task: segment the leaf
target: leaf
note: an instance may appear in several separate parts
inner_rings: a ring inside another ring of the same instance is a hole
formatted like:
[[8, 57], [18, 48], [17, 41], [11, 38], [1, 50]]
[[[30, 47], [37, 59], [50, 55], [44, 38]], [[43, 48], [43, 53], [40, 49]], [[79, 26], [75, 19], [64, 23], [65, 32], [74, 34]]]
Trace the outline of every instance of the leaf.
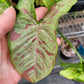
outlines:
[[42, 0], [45, 6], [49, 9], [52, 5], [58, 1], [60, 0]]
[[0, 0], [0, 13], [1, 15], [4, 11], [5, 10], [9, 7], [9, 6], [5, 0]]
[[4, 0], [8, 3], [7, 4], [11, 6], [11, 0]]
[[19, 10], [19, 15], [18, 13], [16, 23], [14, 27], [8, 35], [9, 49], [10, 47], [11, 57], [12, 63], [13, 63], [15, 68], [20, 75], [26, 79], [33, 83], [37, 82], [47, 76], [52, 70], [55, 64], [56, 55], [57, 53], [58, 47], [56, 39], [56, 28], [58, 25], [58, 20], [61, 15], [65, 13], [75, 4], [77, 0], [71, 0], [73, 1], [67, 0], [61, 0], [61, 3], [60, 1], [52, 7], [48, 13], [43, 20], [43, 21], [38, 24], [37, 20], [36, 22], [36, 17], [34, 5], [34, 0], [19, 0], [17, 7]]
[[63, 66], [61, 67], [65, 69], [70, 68], [81, 69], [82, 71], [82, 68], [81, 63], [70, 63], [62, 62], [58, 54], [57, 58], [58, 58], [60, 64], [58, 65]]
[[60, 64], [64, 69], [70, 68], [74, 68], [81, 69], [81, 63], [64, 63], [64, 62]]
[[[63, 69], [60, 73], [61, 75], [69, 79], [73, 79], [79, 82], [84, 82], [84, 61], [78, 52], [72, 45], [63, 35], [59, 30], [58, 28], [57, 30], [59, 33], [66, 41], [71, 47], [72, 49], [73, 47], [73, 49], [76, 53], [80, 59], [80, 63], [68, 63], [68, 64], [61, 61], [59, 57], [58, 56], [60, 63], [60, 65], [64, 68], [66, 69], [64, 71]], [[68, 69], [67, 70], [67, 68], [68, 68]]]
[[50, 28], [54, 25], [50, 25], [50, 27], [47, 26], [49, 25], [41, 24], [37, 24], [35, 20], [30, 19], [30, 17], [26, 15], [23, 16], [21, 13], [17, 18], [16, 24], [13, 30], [11, 31], [9, 35], [10, 43], [11, 46], [10, 46], [12, 54], [11, 55], [11, 59], [16, 69], [23, 77], [31, 82], [36, 82], [40, 80], [49, 74], [53, 68], [55, 64], [56, 55], [58, 47], [56, 40], [56, 34], [55, 36], [54, 31], [56, 31], [56, 30], [54, 27], [51, 31]]
[[62, 70], [60, 73], [61, 75], [69, 79], [73, 79], [79, 82], [84, 82], [84, 72], [81, 72], [83, 71], [78, 69], [72, 68], [67, 68], [69, 69]]
[[36, 5], [37, 6], [41, 5], [42, 7], [44, 5], [42, 0], [37, 0], [35, 1]]
[[38, 5], [43, 6], [44, 6], [48, 8], [49, 9], [52, 5], [58, 1], [60, 0], [35, 0], [36, 6], [40, 6]]

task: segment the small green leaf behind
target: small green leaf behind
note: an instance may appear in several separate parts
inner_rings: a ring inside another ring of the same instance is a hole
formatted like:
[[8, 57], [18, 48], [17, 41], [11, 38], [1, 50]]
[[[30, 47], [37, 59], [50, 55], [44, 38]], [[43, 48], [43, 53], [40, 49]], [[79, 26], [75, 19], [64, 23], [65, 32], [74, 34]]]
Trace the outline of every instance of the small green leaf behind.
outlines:
[[82, 68], [81, 63], [68, 63], [62, 62], [59, 58], [58, 56], [58, 58], [60, 63], [60, 67], [61, 65], [63, 69], [64, 67], [64, 70], [60, 71], [60, 75], [61, 75], [69, 79], [71, 79], [75, 80], [79, 82], [84, 82], [84, 73]]
[[81, 63], [70, 63], [62, 62], [58, 54], [57, 57], [58, 59], [60, 64], [58, 65], [62, 66], [63, 69], [72, 68], [81, 69], [82, 71], [82, 68]]
[[84, 72], [82, 72], [82, 70], [74, 68], [69, 68], [64, 70], [63, 69], [60, 73], [60, 75], [61, 75], [69, 79], [73, 79], [79, 82], [84, 82]]
[[43, 6], [44, 5], [42, 0], [35, 0], [36, 6]]
[[48, 10], [52, 5], [58, 1], [60, 0], [42, 0], [44, 5], [45, 5], [46, 8], [47, 6]]

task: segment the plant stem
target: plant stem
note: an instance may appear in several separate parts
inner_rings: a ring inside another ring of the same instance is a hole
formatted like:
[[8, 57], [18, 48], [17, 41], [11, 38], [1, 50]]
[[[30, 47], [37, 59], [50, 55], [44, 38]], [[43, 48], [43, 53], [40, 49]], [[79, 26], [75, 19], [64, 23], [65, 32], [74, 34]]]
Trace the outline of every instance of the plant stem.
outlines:
[[70, 46], [75, 52], [79, 58], [82, 64], [84, 60], [82, 58], [76, 49], [76, 48], [73, 47], [73, 46], [65, 36], [64, 38], [64, 36], [59, 30], [58, 28], [57, 31], [63, 38]]

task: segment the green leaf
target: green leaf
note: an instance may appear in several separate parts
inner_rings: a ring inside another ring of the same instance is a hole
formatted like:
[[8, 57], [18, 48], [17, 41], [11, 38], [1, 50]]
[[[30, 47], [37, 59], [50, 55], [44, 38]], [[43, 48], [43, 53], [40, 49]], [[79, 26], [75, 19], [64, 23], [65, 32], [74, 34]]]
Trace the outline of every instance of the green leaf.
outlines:
[[82, 70], [77, 69], [73, 68], [70, 68], [63, 70], [60, 72], [60, 76], [61, 75], [69, 79], [73, 79], [79, 82], [84, 82], [84, 72], [82, 72]]
[[44, 5], [48, 8], [49, 8], [55, 3], [60, 0], [42, 0]]
[[61, 64], [60, 62], [60, 67], [61, 65], [64, 69], [71, 68], [82, 69], [81, 64], [82, 63], [66, 63], [62, 62]]
[[0, 13], [1, 15], [4, 11], [5, 10], [9, 7], [9, 6], [5, 0], [0, 0]]
[[11, 0], [4, 0], [8, 3], [7, 4], [11, 6]]
[[47, 14], [43, 20], [43, 21], [38, 24], [36, 20], [36, 17], [34, 5], [34, 0], [19, 0], [17, 7], [19, 10], [19, 14], [17, 15], [17, 19], [14, 28], [9, 32], [8, 37], [9, 46], [11, 54], [11, 58], [12, 62], [13, 63], [15, 68], [20, 75], [26, 79], [33, 83], [37, 82], [47, 76], [52, 70], [55, 64], [56, 57], [57, 53], [58, 47], [56, 39], [56, 29], [58, 25], [58, 20], [61, 15], [65, 13], [75, 4], [77, 0], [71, 0], [73, 1], [67, 0], [62, 0], [57, 3], [57, 6], [55, 3], [53, 6]]
[[40, 6], [38, 5], [43, 6], [44, 6], [48, 8], [49, 9], [52, 5], [58, 1], [60, 0], [35, 0], [36, 6]]
[[81, 63], [70, 63], [62, 62], [58, 54], [57, 57], [58, 59], [60, 64], [58, 65], [63, 66], [61, 67], [65, 69], [70, 68], [81, 69], [82, 71], [82, 68]]
[[38, 5], [43, 6], [44, 5], [42, 0], [36, 0], [35, 2], [37, 7], [38, 6], [40, 6]]

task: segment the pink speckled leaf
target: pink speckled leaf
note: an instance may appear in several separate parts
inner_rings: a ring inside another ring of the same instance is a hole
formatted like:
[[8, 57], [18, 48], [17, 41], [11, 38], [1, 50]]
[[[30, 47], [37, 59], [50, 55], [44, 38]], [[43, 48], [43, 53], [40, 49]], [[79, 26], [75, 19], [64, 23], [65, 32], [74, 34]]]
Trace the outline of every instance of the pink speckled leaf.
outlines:
[[[59, 17], [66, 12], [71, 8], [71, 6], [75, 4], [76, 0], [62, 0], [60, 1], [51, 8], [49, 13], [45, 16], [44, 20], [38, 24], [38, 22], [36, 20], [34, 5], [34, 0], [19, 0], [17, 7], [20, 11], [17, 17], [16, 23], [13, 30], [9, 33], [8, 37], [10, 50], [11, 52], [11, 58], [13, 65], [14, 63], [15, 68], [20, 75], [26, 79], [33, 83], [38, 81], [42, 79], [48, 75], [52, 70], [55, 64], [56, 55], [57, 53], [58, 47], [56, 39], [56, 29], [58, 22]], [[67, 4], [68, 3], [70, 4]]]

